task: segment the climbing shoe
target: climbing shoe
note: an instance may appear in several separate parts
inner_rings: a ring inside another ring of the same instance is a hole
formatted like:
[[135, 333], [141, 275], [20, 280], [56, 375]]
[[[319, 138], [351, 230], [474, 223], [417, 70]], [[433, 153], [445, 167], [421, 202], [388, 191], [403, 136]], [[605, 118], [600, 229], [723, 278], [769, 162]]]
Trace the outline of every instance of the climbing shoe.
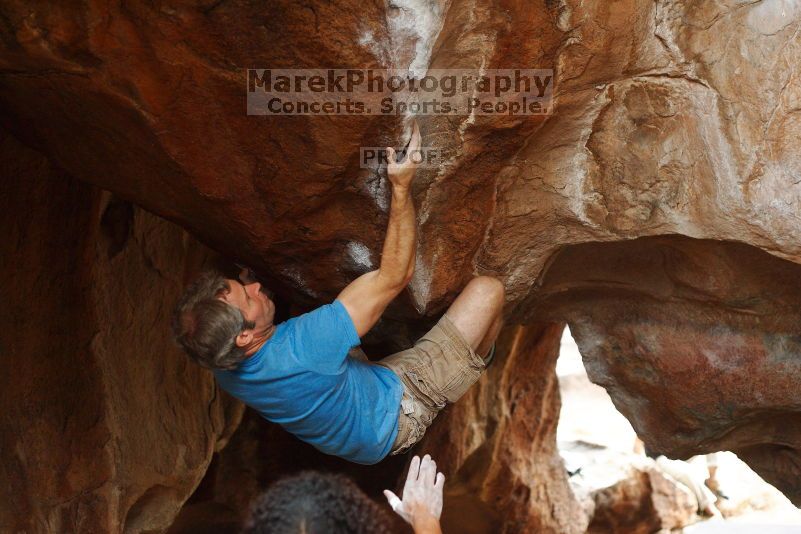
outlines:
[[494, 359], [496, 350], [496, 344], [493, 342], [492, 346], [488, 353], [483, 359], [485, 365], [485, 369], [488, 368]]

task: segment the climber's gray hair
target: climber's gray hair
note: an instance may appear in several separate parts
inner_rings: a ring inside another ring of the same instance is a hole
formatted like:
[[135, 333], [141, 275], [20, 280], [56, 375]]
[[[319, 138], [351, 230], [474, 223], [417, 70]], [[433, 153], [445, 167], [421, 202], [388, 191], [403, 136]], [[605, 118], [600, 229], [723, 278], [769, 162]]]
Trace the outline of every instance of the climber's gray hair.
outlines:
[[255, 327], [255, 323], [245, 320], [240, 310], [219, 298], [230, 290], [228, 282], [219, 272], [207, 271], [188, 287], [175, 308], [172, 325], [176, 341], [187, 352], [189, 356], [202, 366], [213, 369], [234, 369], [246, 356], [244, 350], [236, 345], [235, 339], [243, 330]]

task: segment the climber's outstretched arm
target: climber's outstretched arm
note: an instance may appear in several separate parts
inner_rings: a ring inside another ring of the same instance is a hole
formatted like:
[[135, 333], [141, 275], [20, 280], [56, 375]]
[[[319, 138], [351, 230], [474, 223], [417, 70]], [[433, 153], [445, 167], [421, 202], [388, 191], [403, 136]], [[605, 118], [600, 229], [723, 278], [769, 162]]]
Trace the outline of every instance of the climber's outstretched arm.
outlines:
[[401, 162], [396, 162], [393, 148], [387, 148], [389, 162], [387, 168], [388, 176], [392, 186], [392, 196], [389, 219], [380, 265], [378, 269], [360, 276], [345, 288], [336, 298], [344, 305], [352, 320], [360, 337], [367, 333], [378, 320], [388, 305], [408, 284], [413, 274], [415, 258], [416, 238], [416, 220], [414, 207], [410, 192], [411, 185], [417, 165], [409, 155], [420, 149], [420, 135], [418, 126], [415, 121], [406, 159]]

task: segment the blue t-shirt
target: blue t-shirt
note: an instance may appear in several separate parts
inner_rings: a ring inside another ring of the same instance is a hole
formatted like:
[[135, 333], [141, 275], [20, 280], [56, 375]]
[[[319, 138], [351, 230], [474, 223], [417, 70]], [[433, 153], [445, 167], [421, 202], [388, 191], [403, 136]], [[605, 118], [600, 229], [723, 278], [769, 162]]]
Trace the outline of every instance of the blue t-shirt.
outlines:
[[264, 418], [281, 425], [292, 434], [322, 451], [360, 464], [374, 464], [383, 459], [390, 451], [397, 434], [397, 424], [402, 394], [402, 385], [396, 374], [385, 367], [348, 357], [349, 349], [361, 343], [349, 314], [340, 301], [336, 301], [277, 325], [273, 335], [258, 352], [242, 362], [235, 370], [215, 370], [214, 374], [222, 388], [260, 413]]

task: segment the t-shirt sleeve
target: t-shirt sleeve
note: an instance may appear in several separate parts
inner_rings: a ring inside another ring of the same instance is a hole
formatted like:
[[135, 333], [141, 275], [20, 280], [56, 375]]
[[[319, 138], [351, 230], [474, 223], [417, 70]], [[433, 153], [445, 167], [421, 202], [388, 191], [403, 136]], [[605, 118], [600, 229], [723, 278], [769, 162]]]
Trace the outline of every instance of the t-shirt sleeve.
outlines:
[[322, 306], [293, 320], [293, 343], [296, 356], [300, 364], [310, 370], [325, 374], [338, 374], [343, 372], [348, 352], [351, 348], [360, 344], [360, 340], [350, 316], [342, 303], [336, 300], [330, 304]]

